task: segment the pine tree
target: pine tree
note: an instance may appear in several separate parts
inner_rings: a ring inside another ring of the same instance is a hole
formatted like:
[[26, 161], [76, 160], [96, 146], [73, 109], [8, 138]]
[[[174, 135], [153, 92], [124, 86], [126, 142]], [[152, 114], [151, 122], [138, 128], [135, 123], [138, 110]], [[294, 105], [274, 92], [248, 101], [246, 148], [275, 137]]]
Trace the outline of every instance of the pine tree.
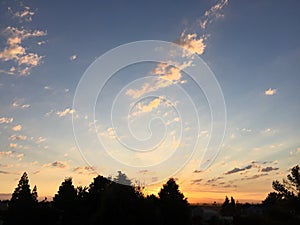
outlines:
[[74, 208], [74, 204], [76, 203], [77, 197], [77, 191], [72, 182], [72, 178], [70, 177], [64, 180], [60, 186], [57, 195], [56, 193], [53, 199], [53, 201], [54, 205], [59, 209], [65, 210], [69, 210], [73, 208]]
[[11, 201], [11, 206], [13, 206], [18, 207], [18, 206], [22, 207], [24, 206], [29, 207], [33, 206], [36, 201], [37, 194], [36, 187], [35, 188], [35, 194], [31, 193], [28, 176], [26, 172], [24, 172], [19, 182], [12, 195]]
[[37, 197], [38, 199], [37, 186], [35, 185], [32, 191], [32, 196], [34, 201], [37, 202], [38, 201]]
[[160, 191], [158, 195], [159, 195], [162, 211], [163, 216], [164, 224], [188, 224], [189, 222], [189, 211], [187, 199], [184, 197], [183, 193], [179, 191], [179, 186], [173, 178], [170, 178]]

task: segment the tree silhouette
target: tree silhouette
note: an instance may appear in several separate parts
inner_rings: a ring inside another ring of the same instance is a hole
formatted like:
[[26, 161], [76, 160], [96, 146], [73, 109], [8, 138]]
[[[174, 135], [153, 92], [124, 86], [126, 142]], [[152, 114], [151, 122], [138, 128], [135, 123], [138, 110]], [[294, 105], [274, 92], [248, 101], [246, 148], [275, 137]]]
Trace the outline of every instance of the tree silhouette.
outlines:
[[130, 186], [131, 185], [131, 181], [127, 176], [126, 174], [121, 172], [122, 171], [118, 171], [118, 174], [116, 178], [114, 178], [114, 182], [121, 184]]
[[65, 179], [60, 186], [57, 194], [54, 195], [53, 201], [54, 205], [59, 209], [64, 210], [68, 210], [72, 209], [76, 201], [77, 196], [77, 192], [72, 182], [72, 178], [70, 177], [66, 178]]
[[184, 197], [183, 193], [179, 191], [179, 187], [174, 178], [170, 178], [163, 186], [158, 194], [160, 199], [162, 212], [163, 216], [164, 224], [171, 224], [175, 225], [186, 224], [189, 222], [189, 211], [187, 199]]
[[37, 201], [37, 189], [35, 185], [34, 191], [35, 192], [31, 193], [28, 176], [26, 172], [24, 172], [19, 181], [18, 185], [15, 189], [12, 195], [12, 197], [10, 203], [12, 207], [32, 207]]
[[38, 200], [37, 197], [38, 199], [37, 186], [35, 185], [32, 191], [32, 196], [35, 202], [39, 201]]
[[223, 204], [222, 205], [221, 211], [220, 211], [223, 216], [234, 216], [236, 209], [236, 204], [234, 199], [231, 195], [231, 199], [229, 200], [230, 199], [226, 196]]
[[8, 213], [7, 224], [19, 224], [25, 221], [28, 221], [28, 223], [34, 224], [36, 223], [35, 216], [35, 211], [37, 207], [37, 189], [35, 185], [33, 192], [31, 192], [28, 176], [26, 172], [24, 172], [20, 179], [18, 184], [13, 193], [11, 199], [9, 203], [9, 209]]
[[291, 169], [291, 174], [287, 175], [287, 179], [283, 179], [282, 183], [277, 180], [273, 181], [272, 186], [275, 191], [270, 193], [264, 202], [267, 203], [273, 202], [277, 202], [283, 200], [300, 200], [300, 168], [298, 164]]

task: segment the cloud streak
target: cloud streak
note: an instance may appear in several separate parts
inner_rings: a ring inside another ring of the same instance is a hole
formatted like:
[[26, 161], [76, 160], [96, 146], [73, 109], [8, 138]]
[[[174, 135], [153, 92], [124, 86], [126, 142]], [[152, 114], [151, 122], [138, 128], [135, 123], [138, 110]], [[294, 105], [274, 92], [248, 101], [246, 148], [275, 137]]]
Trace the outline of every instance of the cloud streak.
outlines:
[[224, 173], [226, 175], [227, 175], [243, 171], [248, 170], [252, 168], [252, 165], [248, 165], [248, 166], [241, 168], [237, 168], [237, 167]]

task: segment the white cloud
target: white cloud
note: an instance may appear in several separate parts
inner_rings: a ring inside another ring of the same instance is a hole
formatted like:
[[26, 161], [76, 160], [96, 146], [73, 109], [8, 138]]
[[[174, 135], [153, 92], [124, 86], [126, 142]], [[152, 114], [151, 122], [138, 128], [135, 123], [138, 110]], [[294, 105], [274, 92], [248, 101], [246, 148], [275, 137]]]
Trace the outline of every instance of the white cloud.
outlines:
[[185, 32], [183, 32], [180, 37], [178, 44], [187, 49], [193, 53], [201, 55], [202, 54], [203, 54], [206, 47], [205, 42], [204, 44], [205, 38], [205, 36], [197, 37], [199, 36], [195, 33], [191, 34], [185, 34]]
[[73, 61], [77, 59], [77, 55], [73, 54], [75, 55], [70, 56], [70, 60]]
[[147, 104], [144, 104], [140, 102], [136, 105], [136, 110], [131, 114], [134, 116], [138, 115], [142, 113], [150, 112], [154, 109], [159, 107], [158, 106], [162, 103], [162, 99], [160, 98], [155, 98], [155, 99], [151, 101]]
[[18, 131], [22, 130], [22, 125], [19, 124], [12, 127], [13, 132], [14, 131]]
[[115, 130], [111, 127], [107, 128], [103, 133], [102, 131], [99, 135], [103, 137], [111, 139], [115, 139], [116, 138], [115, 134]]
[[5, 124], [12, 123], [13, 122], [13, 118], [11, 117], [0, 117], [0, 124], [7, 123]]
[[38, 137], [36, 141], [34, 142], [37, 144], [41, 143], [46, 141], [46, 138], [42, 137]]
[[228, 4], [228, 0], [221, 0], [214, 5], [208, 10], [205, 13], [203, 17], [200, 22], [200, 28], [205, 29], [206, 29], [207, 25], [210, 24], [216, 20], [220, 18], [222, 18], [225, 16], [219, 11], [223, 10], [221, 9]]
[[27, 139], [27, 136], [21, 135], [14, 135], [16, 134], [12, 135], [9, 137], [9, 140], [13, 141], [16, 140], [22, 140], [23, 141]]
[[27, 22], [31, 22], [32, 20], [32, 16], [34, 16], [34, 11], [32, 11], [30, 7], [26, 6], [24, 6], [24, 8], [20, 11], [16, 11], [14, 12], [11, 7], [8, 7], [9, 14], [10, 12], [13, 16], [14, 17], [18, 18], [20, 22], [26, 21]]
[[30, 107], [30, 104], [22, 104], [21, 102], [25, 101], [22, 99], [21, 100], [17, 100], [12, 103], [12, 107], [17, 108], [25, 109]]
[[76, 110], [69, 108], [64, 109], [66, 110], [61, 111], [57, 111], [56, 114], [57, 115], [60, 117], [64, 117], [68, 115], [72, 115], [75, 111]]
[[47, 90], [53, 90], [53, 88], [49, 86], [44, 86], [44, 89]]
[[23, 42], [24, 40], [29, 38], [45, 36], [46, 32], [39, 30], [28, 30], [24, 28], [19, 29], [19, 28], [9, 26], [2, 32], [7, 38], [6, 45], [2, 51], [0, 51], [0, 60], [4, 61], [4, 62], [8, 61], [12, 61], [16, 63], [16, 67], [13, 65], [14, 70], [2, 70], [3, 73], [11, 74], [28, 75], [31, 73], [31, 69], [41, 64], [43, 57], [33, 52], [27, 52], [26, 47], [24, 47]]
[[277, 93], [277, 89], [272, 89], [270, 88], [265, 91], [265, 95], [267, 95], [271, 96], [276, 94]]

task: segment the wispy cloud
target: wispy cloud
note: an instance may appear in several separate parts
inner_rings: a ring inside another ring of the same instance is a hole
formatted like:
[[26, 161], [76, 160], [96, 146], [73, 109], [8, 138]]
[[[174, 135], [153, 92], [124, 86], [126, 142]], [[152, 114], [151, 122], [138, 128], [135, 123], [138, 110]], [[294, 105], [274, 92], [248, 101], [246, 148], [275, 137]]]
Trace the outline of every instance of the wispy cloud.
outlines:
[[0, 158], [5, 157], [10, 157], [15, 158], [19, 160], [23, 160], [22, 159], [24, 155], [23, 153], [18, 153], [11, 151], [1, 151], [0, 154]]
[[23, 100], [19, 101], [21, 100], [17, 100], [12, 103], [12, 107], [15, 108], [26, 109], [30, 107], [30, 104], [25, 104], [21, 103], [25, 100], [21, 99]]
[[222, 8], [228, 4], [228, 0], [221, 0], [214, 5], [208, 10], [205, 13], [203, 17], [200, 21], [200, 26], [202, 29], [206, 29], [207, 25], [211, 24], [212, 23], [216, 20], [224, 17], [224, 14], [221, 13]]
[[280, 169], [276, 167], [266, 167], [264, 168], [263, 169], [262, 167], [261, 172], [268, 172]]
[[13, 122], [13, 118], [11, 117], [0, 117], [0, 124], [6, 123], [4, 124], [12, 123]]
[[46, 141], [47, 139], [43, 137], [38, 137], [35, 142], [37, 144], [39, 144]]
[[[151, 75], [158, 75], [161, 79], [158, 80], [151, 83], [144, 83], [140, 88], [136, 89], [131, 89], [127, 90], [126, 95], [136, 99], [140, 97], [145, 94], [153, 92], [159, 90], [159, 89], [168, 87], [174, 84], [182, 83], [186, 83], [186, 81], [182, 80], [182, 76], [181, 71], [185, 68], [192, 66], [192, 60], [187, 58], [187, 62], [180, 65], [176, 65], [180, 63], [175, 63], [176, 67], [170, 66], [166, 64], [159, 63], [156, 68], [152, 71]], [[199, 34], [195, 32], [187, 32], [188, 28], [183, 31], [175, 43], [176, 43], [186, 49], [182, 54], [183, 57], [190, 57], [191, 53], [201, 55], [204, 53], [206, 46], [206, 41], [208, 40], [209, 34]], [[221, 0], [214, 5], [208, 10], [205, 13], [200, 23], [200, 28], [205, 29], [207, 25], [224, 16], [221, 12], [224, 6], [228, 4], [228, 0]], [[172, 53], [169, 54], [172, 55]]]
[[16, 134], [12, 135], [9, 137], [9, 140], [13, 141], [18, 140], [19, 140], [23, 141], [27, 139], [27, 136], [21, 135], [14, 135]]
[[24, 6], [24, 8], [19, 11], [15, 11], [10, 7], [8, 7], [8, 12], [14, 17], [18, 19], [19, 19], [20, 22], [27, 21], [25, 22], [30, 22], [32, 21], [32, 17], [33, 17], [35, 13], [30, 7], [26, 6]]
[[71, 114], [75, 113], [75, 110], [70, 108], [66, 108], [66, 109], [61, 111], [57, 111], [56, 114], [57, 115], [60, 117], [64, 117], [68, 115], [73, 115]]
[[18, 131], [22, 130], [22, 125], [19, 124], [12, 127], [13, 132], [14, 131]]
[[227, 175], [243, 171], [251, 169], [253, 165], [248, 165], [245, 167], [241, 168], [237, 168], [237, 167], [231, 170], [224, 173], [226, 175]]
[[57, 168], [64, 169], [69, 167], [70, 166], [66, 163], [68, 162], [56, 161], [55, 162], [47, 164], [44, 164], [43, 167], [48, 167]]
[[116, 138], [115, 134], [115, 130], [111, 127], [107, 128], [103, 133], [102, 131], [99, 135], [103, 137], [111, 139], [115, 139]]
[[77, 167], [73, 169], [73, 173], [74, 172], [78, 174], [82, 174], [93, 175], [97, 174], [95, 170], [92, 166], [80, 166], [82, 167]]
[[276, 94], [277, 93], [277, 89], [274, 89], [270, 88], [266, 90], [265, 91], [265, 95], [271, 96]]
[[242, 178], [241, 180], [248, 180], [257, 179], [261, 177], [266, 176], [269, 174], [267, 173], [262, 173], [260, 174], [255, 174], [249, 177]]
[[191, 184], [194, 185], [198, 185], [202, 183], [203, 179], [193, 179], [195, 180], [191, 180]]

